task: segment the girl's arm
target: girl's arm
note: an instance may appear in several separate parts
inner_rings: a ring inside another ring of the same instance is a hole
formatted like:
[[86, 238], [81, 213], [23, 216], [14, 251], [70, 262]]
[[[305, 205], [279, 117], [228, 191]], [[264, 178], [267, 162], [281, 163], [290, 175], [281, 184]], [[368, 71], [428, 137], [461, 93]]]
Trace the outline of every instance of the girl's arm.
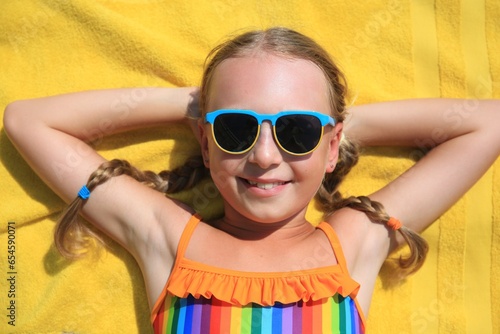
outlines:
[[[370, 195], [370, 198], [383, 204], [388, 214], [398, 219], [407, 227], [417, 232], [421, 232], [447, 210], [478, 180], [495, 161], [500, 153], [500, 132], [497, 128], [500, 123], [500, 101], [488, 100], [430, 99], [399, 101], [352, 107], [351, 114], [344, 124], [344, 130], [347, 137], [365, 146], [390, 145], [401, 145], [415, 148], [413, 156], [423, 156], [414, 166], [383, 188]], [[350, 209], [342, 209], [330, 216], [330, 221], [334, 226], [342, 244], [351, 275], [362, 285], [358, 299], [367, 315], [376, 278], [383, 263], [391, 251], [405, 242], [400, 234], [392, 232], [383, 224], [373, 224], [363, 212]]]
[[383, 204], [390, 215], [398, 218], [408, 227], [418, 232], [423, 230], [453, 205], [487, 170], [500, 155], [500, 101], [496, 100], [428, 99], [398, 101], [353, 107], [351, 116], [345, 125], [346, 135], [365, 146], [388, 145], [401, 145], [415, 148], [414, 157], [424, 156], [410, 169], [385, 187], [369, 196]]
[[[189, 106], [196, 94], [196, 90], [191, 88], [174, 89], [156, 88], [134, 88], [83, 92], [15, 102], [8, 106], [4, 115], [4, 126], [8, 135], [21, 154], [41, 178], [62, 198], [67, 202], [73, 200], [81, 187], [86, 184], [89, 176], [105, 160], [92, 149], [87, 143], [107, 135], [136, 128], [184, 121]], [[112, 179], [94, 190], [83, 207], [83, 214], [94, 224], [124, 246], [135, 255], [144, 251], [138, 247], [154, 244], [153, 241], [163, 237], [164, 233], [157, 233], [162, 227], [174, 227], [170, 235], [174, 238], [178, 237], [175, 227], [181, 222], [186, 222], [189, 214], [183, 206], [125, 176], [119, 176]], [[173, 220], [178, 224], [167, 224]], [[168, 240], [163, 240], [168, 245]]]

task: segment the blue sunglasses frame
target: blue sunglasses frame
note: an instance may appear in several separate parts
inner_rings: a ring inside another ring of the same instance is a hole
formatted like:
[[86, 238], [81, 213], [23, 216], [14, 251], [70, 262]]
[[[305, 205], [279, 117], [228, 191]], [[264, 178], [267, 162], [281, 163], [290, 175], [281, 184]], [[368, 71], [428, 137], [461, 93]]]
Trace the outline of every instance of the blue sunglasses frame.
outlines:
[[[308, 154], [314, 151], [319, 144], [323, 135], [323, 130], [326, 125], [330, 125], [335, 126], [336, 122], [334, 118], [328, 115], [316, 111], [296, 110], [292, 110], [282, 111], [275, 114], [261, 114], [252, 110], [234, 109], [220, 109], [207, 113], [205, 116], [205, 122], [211, 124], [213, 138], [218, 147], [224, 152], [232, 154], [242, 154], [248, 152], [255, 144], [260, 134], [261, 123], [265, 121], [270, 121], [273, 128], [274, 139], [281, 149], [290, 154], [300, 156]], [[318, 143], [315, 147], [305, 152], [300, 153], [289, 151], [282, 146], [278, 138], [276, 131], [276, 123], [279, 118], [285, 116], [290, 116], [292, 115], [297, 115], [312, 116], [318, 119], [321, 125], [321, 132]], [[234, 152], [235, 151], [230, 151], [222, 147], [218, 142], [214, 132], [214, 123], [217, 117], [225, 114], [236, 114], [252, 116], [256, 119], [258, 126], [258, 130], [252, 144], [245, 150]]]

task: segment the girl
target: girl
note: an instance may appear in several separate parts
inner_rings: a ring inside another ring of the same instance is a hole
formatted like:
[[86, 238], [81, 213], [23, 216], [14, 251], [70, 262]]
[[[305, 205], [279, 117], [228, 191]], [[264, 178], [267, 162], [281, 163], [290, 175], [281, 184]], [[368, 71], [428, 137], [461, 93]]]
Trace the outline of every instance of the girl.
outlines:
[[[263, 332], [363, 332], [376, 277], [387, 255], [406, 241], [410, 246], [410, 256], [400, 259], [400, 266], [408, 273], [419, 269], [425, 256], [426, 244], [414, 231], [420, 232], [442, 214], [474, 184], [500, 154], [499, 101], [480, 101], [474, 116], [451, 122], [447, 116], [458, 100], [427, 100], [392, 102], [350, 108], [347, 122], [345, 100], [346, 87], [343, 76], [324, 50], [307, 37], [283, 27], [242, 34], [212, 51], [200, 88], [148, 89], [147, 96], [126, 113], [118, 113], [112, 108], [116, 97], [134, 92], [126, 89], [85, 92], [11, 103], [5, 113], [5, 129], [19, 151], [49, 186], [67, 201], [74, 200], [56, 230], [56, 244], [63, 254], [71, 256], [80, 251], [75, 245], [90, 231], [73, 218], [79, 211], [99, 229], [116, 240], [135, 257], [144, 275], [155, 332], [249, 332], [257, 329]], [[126, 162], [115, 160], [107, 162], [88, 146], [88, 133], [101, 134], [103, 120], [112, 120], [112, 133], [171, 122], [192, 122], [198, 116], [194, 130], [200, 141], [202, 160], [191, 159], [181, 169], [159, 176], [138, 171]], [[385, 187], [367, 197], [343, 199], [337, 190], [340, 182], [357, 160], [355, 143], [362, 145], [414, 145], [422, 140], [431, 141], [435, 147], [411, 169]], [[203, 176], [207, 168], [224, 201], [224, 216], [212, 221], [205, 221], [187, 206], [163, 195], [191, 186]], [[316, 194], [325, 212], [325, 221], [315, 229], [305, 218], [306, 207]], [[66, 164], [68, 147], [82, 155], [79, 163], [63, 170], [53, 167]]]

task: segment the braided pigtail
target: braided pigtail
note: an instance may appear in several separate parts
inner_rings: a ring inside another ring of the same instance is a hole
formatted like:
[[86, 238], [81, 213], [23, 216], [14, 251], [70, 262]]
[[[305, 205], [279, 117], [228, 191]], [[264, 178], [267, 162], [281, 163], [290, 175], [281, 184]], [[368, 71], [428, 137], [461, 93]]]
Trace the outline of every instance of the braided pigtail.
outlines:
[[397, 222], [387, 214], [382, 204], [376, 201], [372, 201], [369, 197], [363, 196], [356, 197], [352, 196], [344, 199], [342, 195], [338, 189], [341, 182], [357, 162], [359, 154], [357, 145], [351, 142], [346, 138], [342, 138], [339, 149], [339, 160], [333, 172], [325, 175], [325, 179], [316, 196], [316, 198], [323, 212], [327, 215], [344, 207], [349, 207], [364, 212], [372, 222], [377, 223], [385, 224], [397, 231], [401, 234], [409, 246], [410, 252], [408, 256], [399, 258], [398, 263], [403, 272], [403, 277], [416, 272], [423, 265], [428, 249], [428, 243], [418, 234]]
[[128, 161], [115, 159], [110, 161], [105, 162], [95, 171], [90, 176], [87, 183], [82, 189], [79, 194], [69, 205], [63, 213], [56, 226], [54, 237], [56, 247], [63, 256], [67, 258], [74, 259], [81, 258], [94, 243], [103, 244], [103, 238], [92, 227], [78, 219], [78, 215], [89, 193], [99, 185], [104, 183], [114, 176], [127, 175], [149, 187], [164, 193], [175, 193], [193, 187], [203, 178], [208, 174], [200, 155], [188, 159], [185, 164], [171, 171], [163, 171], [158, 174], [151, 171], [142, 171], [132, 166]]
[[339, 207], [349, 207], [364, 212], [372, 222], [377, 223], [384, 224], [399, 232], [408, 244], [410, 252], [407, 257], [400, 256], [398, 260], [399, 267], [403, 270], [403, 276], [409, 275], [417, 271], [424, 263], [428, 250], [428, 243], [419, 234], [404, 226], [398, 221], [387, 214], [382, 204], [371, 200], [369, 197], [363, 196], [356, 197], [352, 196], [343, 200], [339, 203]]
[[181, 166], [171, 171], [163, 171], [159, 173], [159, 177], [163, 180], [168, 180], [168, 186], [164, 193], [176, 193], [193, 187], [197, 184], [204, 178], [209, 175], [208, 169], [205, 167], [202, 156], [200, 155], [188, 158], [186, 162]]

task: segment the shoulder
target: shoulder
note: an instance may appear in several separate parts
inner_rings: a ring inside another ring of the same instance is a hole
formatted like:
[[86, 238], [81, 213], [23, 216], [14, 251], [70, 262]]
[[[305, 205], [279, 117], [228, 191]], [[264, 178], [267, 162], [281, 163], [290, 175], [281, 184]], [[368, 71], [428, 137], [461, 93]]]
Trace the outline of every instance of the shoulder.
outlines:
[[150, 301], [152, 303], [157, 299], [164, 287], [170, 275], [175, 262], [177, 251], [186, 227], [193, 216], [192, 210], [180, 203], [175, 202], [175, 207], [169, 200], [165, 201], [157, 197], [159, 203], [155, 203], [156, 209], [154, 223], [150, 225], [146, 232], [143, 232], [142, 240], [138, 242], [132, 254], [138, 263], [141, 269]]
[[159, 199], [155, 206], [155, 223], [149, 231], [148, 235], [142, 244], [146, 253], [146, 258], [150, 259], [155, 256], [160, 257], [164, 260], [167, 258], [174, 260], [181, 237], [189, 221], [194, 215], [193, 210], [182, 203], [175, 201]]
[[334, 229], [340, 242], [348, 267], [350, 273], [354, 276], [356, 272], [361, 272], [365, 273], [368, 267], [377, 274], [389, 253], [391, 242], [393, 235], [383, 224], [373, 223], [363, 212], [349, 208], [342, 208], [329, 216], [326, 220]]
[[349, 208], [344, 208], [335, 212], [326, 220], [334, 229], [340, 241], [350, 276], [361, 285], [357, 298], [366, 315], [368, 314], [369, 307], [375, 285], [376, 279], [385, 260], [389, 254], [391, 242], [394, 237], [394, 233], [390, 232], [383, 224], [374, 223], [367, 217], [365, 213]]

